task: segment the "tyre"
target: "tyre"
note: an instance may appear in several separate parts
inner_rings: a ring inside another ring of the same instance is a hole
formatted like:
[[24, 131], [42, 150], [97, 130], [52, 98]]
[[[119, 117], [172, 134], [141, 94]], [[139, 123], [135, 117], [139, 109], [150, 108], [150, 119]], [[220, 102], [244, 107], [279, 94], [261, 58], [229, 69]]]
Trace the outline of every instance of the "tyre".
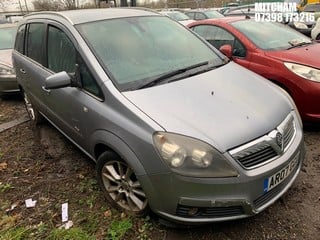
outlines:
[[113, 207], [130, 215], [142, 217], [148, 214], [149, 210], [147, 199], [145, 194], [140, 184], [140, 183], [131, 167], [119, 157], [119, 156], [112, 152], [105, 152], [100, 155], [97, 161], [97, 166], [96, 166], [98, 182], [107, 200], [111, 205]]
[[36, 125], [42, 123], [44, 120], [44, 118], [34, 106], [31, 101], [28, 95], [25, 91], [21, 90], [24, 101], [25, 106], [28, 114], [30, 118]]
[[317, 35], [316, 40], [320, 40], [320, 34], [318, 34], [318, 37]]

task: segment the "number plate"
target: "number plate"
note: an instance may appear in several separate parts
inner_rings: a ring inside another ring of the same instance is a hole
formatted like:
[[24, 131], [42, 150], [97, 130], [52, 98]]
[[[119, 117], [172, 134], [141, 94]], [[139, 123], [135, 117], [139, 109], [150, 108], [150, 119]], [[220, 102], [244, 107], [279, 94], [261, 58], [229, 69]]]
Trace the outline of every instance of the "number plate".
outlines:
[[286, 179], [295, 168], [297, 166], [299, 157], [299, 152], [290, 163], [282, 169], [273, 175], [268, 178], [267, 177], [264, 181], [264, 191], [265, 193], [269, 191], [277, 186]]

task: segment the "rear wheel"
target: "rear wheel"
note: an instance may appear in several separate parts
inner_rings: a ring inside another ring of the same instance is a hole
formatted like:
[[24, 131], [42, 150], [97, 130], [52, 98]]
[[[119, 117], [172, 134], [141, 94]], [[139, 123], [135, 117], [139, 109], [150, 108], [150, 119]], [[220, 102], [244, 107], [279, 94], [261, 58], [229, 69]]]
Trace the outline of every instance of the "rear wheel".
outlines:
[[119, 210], [123, 211], [130, 215], [139, 216], [145, 216], [149, 211], [146, 195], [143, 190], [140, 183], [131, 167], [119, 157], [119, 156], [112, 152], [105, 152], [98, 157], [97, 166], [97, 173], [98, 181], [108, 202], [115, 208]]
[[33, 105], [28, 95], [25, 91], [22, 90], [23, 97], [25, 106], [28, 114], [30, 118], [35, 124], [39, 124], [43, 122], [44, 118], [43, 117], [39, 112]]

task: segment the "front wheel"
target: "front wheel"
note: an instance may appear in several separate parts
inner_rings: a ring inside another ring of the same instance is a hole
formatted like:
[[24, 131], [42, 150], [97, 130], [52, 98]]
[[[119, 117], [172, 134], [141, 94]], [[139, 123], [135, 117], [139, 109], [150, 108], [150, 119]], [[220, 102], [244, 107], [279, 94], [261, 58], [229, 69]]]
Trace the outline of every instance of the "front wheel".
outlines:
[[141, 217], [146, 215], [149, 210], [147, 199], [145, 194], [138, 179], [130, 166], [126, 163], [118, 156], [111, 152], [105, 152], [98, 157], [97, 166], [97, 175], [98, 181], [108, 202], [115, 208], [119, 210], [123, 211], [130, 215], [139, 216]]
[[318, 34], [318, 37], [317, 35], [316, 40], [320, 40], [320, 34]]

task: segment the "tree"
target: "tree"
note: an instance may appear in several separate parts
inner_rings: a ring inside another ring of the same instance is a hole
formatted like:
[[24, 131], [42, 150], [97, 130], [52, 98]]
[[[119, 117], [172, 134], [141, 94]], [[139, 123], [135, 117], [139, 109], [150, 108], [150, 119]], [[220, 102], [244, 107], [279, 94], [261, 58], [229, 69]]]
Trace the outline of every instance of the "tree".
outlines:
[[56, 11], [70, 9], [76, 9], [75, 0], [50, 0], [52, 1], [44, 0], [36, 0], [32, 2], [34, 6], [35, 10], [40, 11]]

